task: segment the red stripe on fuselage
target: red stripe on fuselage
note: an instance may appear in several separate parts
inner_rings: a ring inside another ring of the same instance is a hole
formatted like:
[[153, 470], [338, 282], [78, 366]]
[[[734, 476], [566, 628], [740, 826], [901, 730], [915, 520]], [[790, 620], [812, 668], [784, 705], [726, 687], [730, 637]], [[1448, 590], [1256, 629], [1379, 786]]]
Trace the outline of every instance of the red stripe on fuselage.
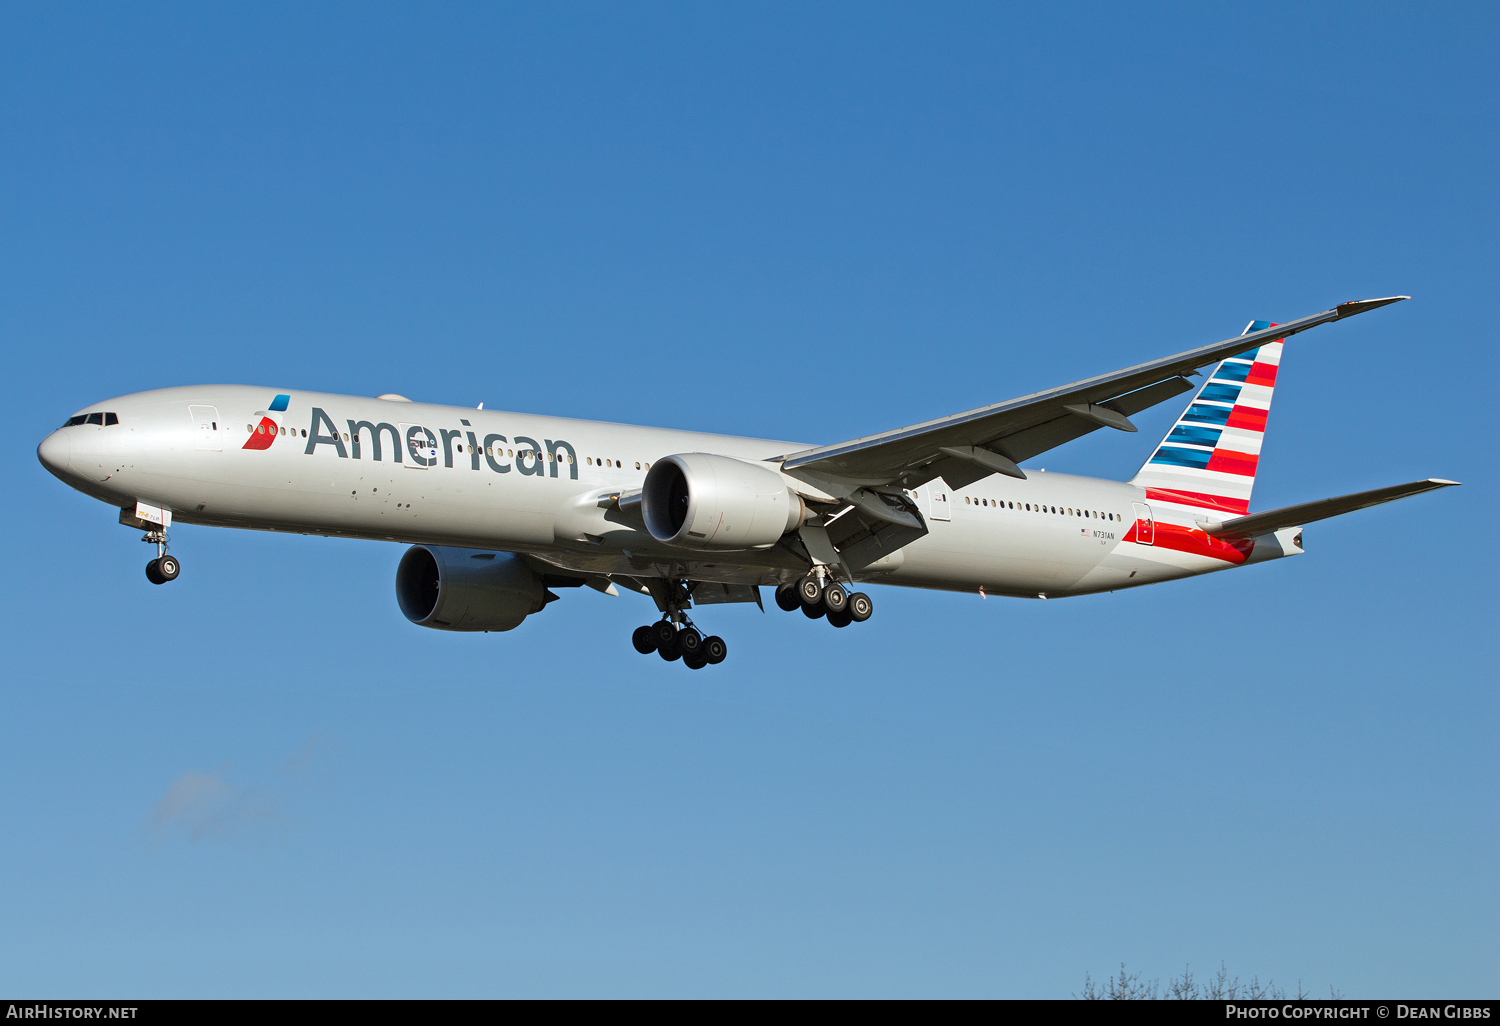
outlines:
[[1245, 562], [1254, 547], [1254, 541], [1249, 539], [1224, 540], [1210, 536], [1201, 530], [1157, 521], [1154, 526], [1154, 546], [1238, 564]]
[[1148, 500], [1173, 503], [1242, 514], [1248, 513], [1248, 500], [1194, 492], [1152, 488], [1146, 488], [1146, 496]]

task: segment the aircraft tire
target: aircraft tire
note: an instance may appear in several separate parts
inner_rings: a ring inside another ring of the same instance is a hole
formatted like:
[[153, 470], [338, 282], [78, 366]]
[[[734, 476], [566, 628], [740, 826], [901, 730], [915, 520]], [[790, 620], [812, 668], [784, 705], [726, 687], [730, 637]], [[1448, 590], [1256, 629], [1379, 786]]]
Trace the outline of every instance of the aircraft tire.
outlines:
[[814, 576], [810, 575], [801, 579], [797, 585], [797, 592], [799, 599], [805, 610], [809, 607], [815, 607], [821, 604], [824, 589], [822, 583]]
[[655, 635], [651, 624], [637, 628], [632, 635], [632, 644], [637, 652], [644, 655], [654, 652], [657, 647]]
[[157, 559], [153, 559], [146, 564], [145, 573], [149, 581], [157, 586], [166, 583], [166, 579], [161, 576], [158, 568], [159, 564]]
[[165, 583], [176, 579], [180, 572], [180, 564], [174, 556], [164, 555], [157, 560], [157, 573]]
[[839, 611], [830, 611], [826, 613], [826, 617], [829, 623], [837, 628], [842, 628], [848, 626], [852, 621], [852, 617], [847, 608]]
[[676, 649], [684, 658], [701, 654], [703, 643], [703, 637], [699, 631], [690, 626], [678, 631], [676, 638]]
[[695, 670], [701, 669], [708, 665], [708, 661], [706, 657], [701, 651], [692, 655], [683, 656], [682, 659], [684, 665], [689, 668]]
[[847, 609], [849, 597], [847, 592], [837, 583], [832, 583], [825, 588], [822, 599], [822, 604], [828, 614], [840, 613]]
[[802, 611], [804, 615], [811, 619], [816, 619], [825, 615], [825, 610], [821, 604], [815, 605], [806, 605], [802, 606]]
[[796, 586], [784, 585], [777, 588], [775, 592], [775, 600], [778, 607], [787, 612], [795, 611], [801, 603]]
[[675, 646], [662, 646], [657, 650], [662, 659], [669, 662], [676, 661], [682, 657], [676, 650]]
[[863, 622], [869, 619], [873, 612], [873, 604], [869, 596], [861, 592], [856, 592], [849, 596], [848, 610], [854, 622]]
[[670, 650], [675, 651], [677, 630], [671, 621], [663, 619], [651, 626], [655, 646], [660, 650]]
[[717, 664], [723, 662], [727, 655], [727, 646], [723, 639], [717, 636], [710, 636], [704, 640], [702, 652], [709, 664]]

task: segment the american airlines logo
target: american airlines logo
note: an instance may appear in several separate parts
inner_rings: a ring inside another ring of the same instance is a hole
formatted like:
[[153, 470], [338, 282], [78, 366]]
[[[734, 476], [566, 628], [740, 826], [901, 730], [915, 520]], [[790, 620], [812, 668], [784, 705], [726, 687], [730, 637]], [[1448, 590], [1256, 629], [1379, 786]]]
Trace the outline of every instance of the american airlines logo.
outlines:
[[[481, 439], [466, 419], [460, 429], [434, 428], [420, 424], [346, 420], [347, 431], [342, 430], [322, 408], [313, 407], [304, 454], [311, 455], [321, 446], [330, 446], [339, 458], [366, 459], [384, 463], [385, 459], [414, 468], [430, 468], [441, 464], [448, 469], [467, 460], [470, 470], [481, 470], [481, 461], [496, 473], [507, 474], [513, 469], [524, 476], [559, 476], [559, 467], [566, 465], [568, 479], [578, 479], [578, 463], [574, 447], [567, 441], [488, 433]], [[275, 431], [267, 436], [252, 435], [245, 448], [268, 448]], [[271, 411], [285, 410], [288, 396], [278, 396]], [[252, 445], [260, 436], [265, 438], [264, 444]]]
[[277, 436], [285, 433], [280, 416], [288, 407], [290, 396], [285, 394], [275, 396], [267, 410], [257, 411], [255, 417], [260, 423], [247, 426], [249, 430], [249, 437], [242, 449], [261, 450], [268, 449]]

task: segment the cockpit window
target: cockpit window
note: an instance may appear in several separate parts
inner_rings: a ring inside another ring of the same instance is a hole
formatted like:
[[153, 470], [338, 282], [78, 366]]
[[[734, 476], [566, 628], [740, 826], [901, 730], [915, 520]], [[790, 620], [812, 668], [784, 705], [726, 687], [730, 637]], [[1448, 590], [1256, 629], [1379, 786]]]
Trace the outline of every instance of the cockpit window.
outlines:
[[104, 416], [104, 425], [107, 426], [116, 425], [119, 423], [117, 415], [112, 412], [106, 412]]
[[75, 426], [85, 424], [89, 418], [85, 415], [78, 415], [69, 419], [64, 426]]
[[77, 426], [87, 424], [102, 426], [112, 426], [120, 424], [117, 414], [113, 412], [97, 412], [92, 414], [72, 416], [63, 426]]
[[103, 412], [88, 414], [87, 423], [102, 426], [103, 424]]

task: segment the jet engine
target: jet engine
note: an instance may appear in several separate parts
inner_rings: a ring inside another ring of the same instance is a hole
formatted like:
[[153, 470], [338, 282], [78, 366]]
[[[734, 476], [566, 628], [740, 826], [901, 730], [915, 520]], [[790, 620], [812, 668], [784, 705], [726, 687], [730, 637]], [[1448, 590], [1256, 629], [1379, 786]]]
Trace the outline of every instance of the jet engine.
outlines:
[[648, 530], [658, 542], [696, 549], [735, 550], [770, 547], [787, 532], [803, 523], [807, 515], [803, 502], [776, 470], [729, 457], [703, 453], [670, 455], [654, 463], [647, 474], [641, 496], [641, 510]]
[[403, 555], [396, 573], [396, 595], [401, 612], [412, 622], [420, 626], [453, 631], [508, 631], [518, 626], [527, 615], [542, 610], [549, 596], [543, 581], [517, 555], [451, 547], [415, 545]]

